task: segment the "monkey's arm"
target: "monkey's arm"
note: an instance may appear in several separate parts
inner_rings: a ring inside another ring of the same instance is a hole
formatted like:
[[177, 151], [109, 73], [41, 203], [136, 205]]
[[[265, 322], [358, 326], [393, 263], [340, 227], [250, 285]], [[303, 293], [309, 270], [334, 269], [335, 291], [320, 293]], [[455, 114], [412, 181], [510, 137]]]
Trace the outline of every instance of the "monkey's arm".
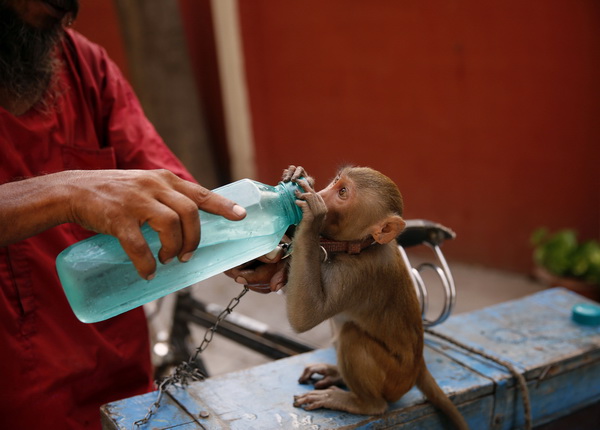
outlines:
[[327, 298], [323, 286], [320, 264], [320, 251], [317, 237], [313, 239], [302, 234], [302, 230], [299, 228], [294, 239], [294, 249], [288, 275], [288, 282], [286, 289], [288, 318], [292, 327], [299, 332], [307, 331], [333, 315], [326, 312]]
[[314, 191], [307, 181], [301, 180], [300, 184], [307, 192], [298, 196], [303, 200], [296, 201], [303, 211], [303, 218], [296, 231], [293, 243], [293, 252], [288, 277], [288, 283], [286, 289], [288, 318], [292, 327], [300, 333], [308, 330], [337, 313], [332, 309], [322, 277], [321, 270], [319, 236], [327, 210], [322, 198]]

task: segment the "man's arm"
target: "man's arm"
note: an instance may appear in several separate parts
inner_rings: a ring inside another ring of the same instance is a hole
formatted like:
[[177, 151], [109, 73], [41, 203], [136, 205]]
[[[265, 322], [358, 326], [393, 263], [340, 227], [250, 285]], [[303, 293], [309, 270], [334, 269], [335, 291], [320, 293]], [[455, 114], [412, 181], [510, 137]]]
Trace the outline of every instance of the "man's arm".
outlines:
[[158, 233], [162, 244], [158, 257], [163, 263], [177, 256], [182, 262], [190, 259], [200, 240], [200, 224], [198, 209], [223, 216], [231, 220], [243, 219], [246, 213], [244, 208], [191, 182], [183, 180], [166, 170], [104, 170], [100, 171], [68, 171], [7, 183], [0, 186], [0, 246], [5, 246], [34, 235], [62, 223], [73, 222], [93, 231], [116, 236], [142, 277], [148, 280], [156, 269], [156, 262], [139, 229], [146, 222]]

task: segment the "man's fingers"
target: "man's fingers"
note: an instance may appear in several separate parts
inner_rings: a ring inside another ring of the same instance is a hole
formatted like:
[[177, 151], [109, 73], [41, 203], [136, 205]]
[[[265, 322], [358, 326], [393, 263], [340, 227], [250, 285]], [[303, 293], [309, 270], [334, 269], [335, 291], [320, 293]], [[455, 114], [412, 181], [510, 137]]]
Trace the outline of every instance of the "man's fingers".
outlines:
[[159, 232], [162, 247], [159, 256], [160, 261], [164, 263], [176, 256], [183, 262], [188, 261], [200, 243], [200, 220], [197, 206], [192, 200], [180, 193], [167, 193], [160, 197], [159, 201], [165, 205], [165, 209], [156, 215], [150, 223], [151, 227]]
[[278, 262], [278, 269], [276, 273], [272, 276], [270, 284], [270, 289], [275, 292], [279, 290], [284, 287], [287, 282], [287, 277], [286, 262]]
[[156, 262], [152, 253], [147, 243], [140, 230], [137, 226], [131, 226], [131, 228], [125, 228], [124, 231], [128, 231], [126, 235], [116, 235], [123, 249], [129, 257], [141, 277], [148, 280], [152, 279], [156, 269]]
[[201, 232], [199, 209], [233, 220], [240, 220], [246, 216], [246, 210], [230, 200], [215, 194], [200, 185], [182, 179], [167, 170], [107, 170], [100, 173], [90, 172], [78, 173], [73, 182], [76, 186], [69, 210], [68, 219], [92, 230], [117, 237], [141, 276], [146, 279], [155, 272], [157, 264], [139, 229], [145, 222], [158, 233], [161, 245], [158, 255], [159, 262], [166, 263], [177, 256], [182, 261], [188, 261], [199, 245]]
[[177, 190], [192, 199], [199, 209], [209, 213], [219, 215], [231, 220], [235, 221], [243, 219], [246, 215], [246, 211], [243, 207], [224, 197], [212, 192], [201, 186], [187, 181], [181, 180], [176, 186]]
[[[242, 219], [246, 216], [246, 210], [232, 201], [214, 193], [197, 184], [175, 177], [173, 177], [173, 188], [179, 193], [168, 193], [161, 195], [159, 200], [178, 214], [180, 219], [181, 243], [175, 254], [168, 252], [171, 248], [167, 247], [160, 256], [170, 256], [177, 255], [180, 261], [185, 262], [189, 260], [200, 243], [201, 229], [198, 209], [236, 221]], [[169, 241], [170, 237], [164, 236], [165, 240]], [[164, 237], [161, 236], [161, 243]]]
[[285, 266], [285, 261], [281, 261], [274, 264], [261, 264], [255, 267], [248, 269], [241, 268], [241, 270], [233, 269], [227, 273], [234, 278], [237, 283], [253, 285], [269, 285], [274, 276]]
[[271, 293], [271, 290], [267, 284], [267, 286], [261, 285], [254, 285], [246, 284], [247, 288], [255, 292], [262, 294], [267, 294]]
[[235, 282], [251, 285], [268, 285], [272, 276], [276, 270], [276, 265], [267, 264], [263, 264], [255, 269], [247, 270], [241, 270], [235, 278]]

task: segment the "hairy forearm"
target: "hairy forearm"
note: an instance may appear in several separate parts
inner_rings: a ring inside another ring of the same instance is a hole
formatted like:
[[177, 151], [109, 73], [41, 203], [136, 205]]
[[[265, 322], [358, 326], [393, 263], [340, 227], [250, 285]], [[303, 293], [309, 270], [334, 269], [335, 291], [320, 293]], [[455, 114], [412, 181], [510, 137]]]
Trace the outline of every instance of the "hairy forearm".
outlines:
[[8, 183], [0, 185], [0, 246], [5, 246], [32, 236], [50, 228], [65, 222], [69, 222], [69, 211], [68, 198], [69, 190], [67, 185], [73, 173], [69, 172], [61, 172]]

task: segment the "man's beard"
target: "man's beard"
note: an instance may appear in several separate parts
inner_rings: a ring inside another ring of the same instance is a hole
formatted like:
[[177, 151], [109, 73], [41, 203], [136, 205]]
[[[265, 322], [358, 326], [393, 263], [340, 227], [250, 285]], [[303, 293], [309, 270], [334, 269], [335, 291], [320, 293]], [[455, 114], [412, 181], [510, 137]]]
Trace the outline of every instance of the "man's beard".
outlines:
[[57, 74], [60, 64], [55, 51], [64, 31], [60, 22], [48, 29], [37, 29], [24, 22], [12, 9], [0, 3], [0, 90], [11, 97], [11, 99], [31, 104], [41, 101], [48, 107], [48, 103], [56, 98], [58, 93]]

